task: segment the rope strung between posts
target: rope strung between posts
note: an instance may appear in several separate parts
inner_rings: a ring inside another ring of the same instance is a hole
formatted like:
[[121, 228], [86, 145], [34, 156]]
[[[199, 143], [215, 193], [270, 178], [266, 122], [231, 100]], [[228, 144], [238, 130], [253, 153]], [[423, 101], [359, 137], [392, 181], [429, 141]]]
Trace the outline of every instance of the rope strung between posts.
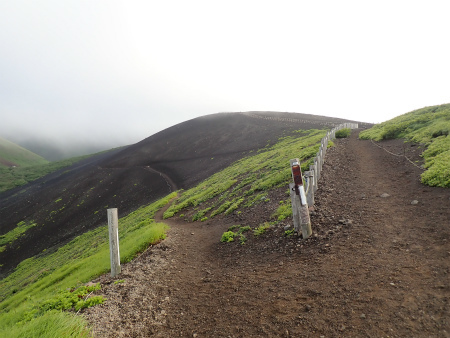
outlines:
[[420, 166], [419, 166], [408, 158], [406, 155], [402, 154], [396, 154], [392, 152], [391, 152], [385, 148], [376, 143], [372, 140], [371, 141], [372, 143], [378, 147], [386, 151], [386, 152], [395, 156], [401, 157], [405, 157], [409, 162], [418, 168], [422, 170], [424, 170], [424, 168]]

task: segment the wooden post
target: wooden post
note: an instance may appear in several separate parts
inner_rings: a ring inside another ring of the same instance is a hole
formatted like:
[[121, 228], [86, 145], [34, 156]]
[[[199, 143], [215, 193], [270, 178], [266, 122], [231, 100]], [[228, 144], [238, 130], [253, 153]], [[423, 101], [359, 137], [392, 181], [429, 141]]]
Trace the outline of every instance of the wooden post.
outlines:
[[307, 187], [306, 194], [307, 202], [308, 206], [313, 206], [315, 202], [314, 201], [314, 171], [310, 170], [305, 172], [304, 175], [307, 181]]
[[301, 205], [300, 210], [300, 227], [301, 225], [303, 239], [306, 239], [312, 235], [312, 231], [310, 218], [308, 204], [306, 203], [305, 205]]
[[323, 152], [321, 147], [319, 154], [319, 178], [320, 178], [323, 165]]
[[310, 171], [312, 174], [311, 180], [312, 182], [313, 193], [315, 193], [317, 190], [317, 185], [316, 172], [315, 165], [310, 165]]
[[321, 176], [321, 166], [320, 161], [321, 163], [320, 151], [317, 155], [317, 162], [316, 166], [317, 176], [317, 180], [318, 182]]
[[[292, 170], [292, 174], [294, 182], [290, 186], [291, 196], [291, 201], [293, 209], [294, 228], [298, 233], [300, 228], [301, 228], [303, 239], [307, 239], [312, 233], [311, 225], [307, 200], [301, 175], [300, 162], [298, 158], [290, 160], [290, 165]], [[299, 217], [298, 218], [297, 228], [295, 218]]]
[[294, 228], [295, 232], [299, 233], [300, 231], [300, 216], [299, 212], [300, 206], [300, 200], [297, 196], [295, 192], [295, 185], [294, 183], [290, 183], [289, 185], [291, 201], [293, 218]]
[[109, 236], [110, 252], [111, 272], [111, 277], [115, 277], [121, 273], [120, 258], [119, 248], [118, 227], [118, 212], [117, 208], [107, 209], [108, 224]]
[[315, 192], [317, 191], [318, 187], [318, 181], [319, 177], [318, 170], [318, 163], [317, 156], [314, 162], [314, 176], [315, 188]]

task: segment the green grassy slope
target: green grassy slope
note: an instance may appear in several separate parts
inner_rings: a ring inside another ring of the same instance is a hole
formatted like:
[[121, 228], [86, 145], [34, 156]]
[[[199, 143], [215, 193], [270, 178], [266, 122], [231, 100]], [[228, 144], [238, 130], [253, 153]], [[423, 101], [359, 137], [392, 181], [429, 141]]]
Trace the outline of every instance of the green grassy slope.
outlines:
[[47, 162], [43, 164], [39, 164], [21, 167], [0, 167], [0, 192], [1, 192], [20, 186], [24, 185], [37, 179], [63, 168], [68, 167], [84, 159], [100, 154], [115, 150], [120, 148], [114, 148], [112, 149], [93, 154], [85, 155], [53, 162]]
[[398, 138], [403, 138], [408, 141], [424, 144], [425, 150], [422, 154], [427, 169], [422, 175], [422, 183], [432, 186], [450, 187], [450, 139], [449, 135], [450, 129], [450, 103], [441, 105], [422, 108], [402, 115], [390, 120], [377, 125], [359, 134], [361, 139], [372, 139], [377, 141]]
[[[188, 207], [196, 207], [201, 204], [201, 208], [193, 220], [210, 218], [222, 213], [227, 214], [232, 212], [242, 206], [251, 206], [264, 200], [266, 191], [283, 185], [288, 186], [291, 175], [291, 170], [289, 164], [289, 159], [297, 157], [302, 161], [302, 169], [307, 170], [319, 148], [321, 140], [327, 132], [323, 130], [311, 130], [309, 131], [299, 131], [297, 135], [282, 138], [276, 144], [261, 151], [257, 154], [242, 159], [206, 180], [197, 186], [185, 192], [164, 214], [165, 218], [171, 217]], [[214, 197], [220, 195], [219, 199]]]
[[21, 167], [33, 165], [38, 165], [48, 163], [44, 158], [16, 144], [5, 139], [0, 137], [0, 168], [5, 167], [10, 167], [12, 166]]
[[46, 175], [50, 173], [71, 165], [79, 161], [93, 155], [87, 155], [54, 162], [32, 165], [20, 167], [0, 167], [0, 192], [8, 190], [18, 186], [21, 186]]
[[[83, 319], [70, 312], [54, 311], [43, 311], [43, 304], [48, 304], [48, 300], [56, 297], [59, 291], [84, 283], [109, 270], [108, 230], [105, 226], [84, 234], [52, 253], [43, 252], [39, 257], [33, 257], [22, 262], [13, 273], [0, 282], [0, 336], [16, 337], [25, 336], [30, 332], [38, 332], [43, 337], [55, 336], [53, 330], [58, 330], [57, 336], [63, 337], [78, 336], [89, 336], [89, 331]], [[248, 208], [258, 203], [264, 203], [268, 190], [288, 184], [291, 178], [289, 159], [299, 157], [305, 170], [318, 151], [322, 137], [327, 133], [323, 129], [310, 131], [300, 131], [279, 140], [277, 144], [262, 149], [235, 163], [191, 189], [180, 192], [180, 198], [165, 212], [165, 217], [173, 216], [185, 208], [195, 206], [199, 208], [197, 218], [213, 217], [221, 213], [227, 214], [240, 208]], [[151, 243], [164, 238], [166, 226], [153, 220], [155, 212], [170, 201], [176, 194], [171, 194], [165, 198], [141, 209], [119, 220], [121, 262], [128, 262]], [[17, 231], [9, 236], [12, 240], [20, 235]], [[20, 224], [23, 229], [28, 225]]]
[[[61, 291], [81, 285], [104, 273], [108, 272], [110, 268], [110, 262], [107, 224], [82, 235], [76, 238], [66, 245], [51, 253], [44, 252], [40, 255], [23, 261], [12, 274], [0, 281], [0, 337], [72, 337], [89, 336], [86, 322], [79, 316], [75, 316], [72, 312], [52, 311], [45, 311], [46, 307], [51, 299], [61, 297]], [[176, 193], [172, 193], [163, 199], [143, 207], [119, 220], [119, 233], [121, 262], [125, 263], [131, 260], [151, 244], [159, 241], [164, 238], [167, 227], [164, 223], [155, 223], [154, 218], [155, 213], [172, 199]]]

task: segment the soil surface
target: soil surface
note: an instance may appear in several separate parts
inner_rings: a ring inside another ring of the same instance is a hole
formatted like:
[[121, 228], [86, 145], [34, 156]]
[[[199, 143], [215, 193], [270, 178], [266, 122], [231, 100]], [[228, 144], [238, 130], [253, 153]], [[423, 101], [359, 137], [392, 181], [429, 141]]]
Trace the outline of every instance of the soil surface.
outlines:
[[250, 234], [247, 243], [220, 243], [221, 234], [234, 224], [256, 226], [270, 220], [280, 201], [287, 199], [286, 187], [269, 193], [270, 201], [237, 214], [204, 222], [187, 222], [178, 218], [165, 220], [171, 227], [166, 240], [150, 248], [134, 261], [122, 266], [122, 274], [114, 280], [106, 274], [95, 281], [103, 284], [100, 291], [108, 300], [102, 305], [87, 309], [83, 314], [92, 325], [95, 337], [450, 337], [449, 271], [450, 267], [450, 189], [426, 187], [420, 183], [420, 169], [405, 158], [404, 154], [415, 163], [420, 160], [418, 147], [395, 140], [377, 144], [356, 139], [358, 132], [354, 131], [350, 138], [336, 141], [336, 145], [328, 151], [311, 215], [313, 236], [305, 240], [297, 236], [285, 236], [285, 227], [292, 224], [292, 220], [286, 220], [257, 237]]

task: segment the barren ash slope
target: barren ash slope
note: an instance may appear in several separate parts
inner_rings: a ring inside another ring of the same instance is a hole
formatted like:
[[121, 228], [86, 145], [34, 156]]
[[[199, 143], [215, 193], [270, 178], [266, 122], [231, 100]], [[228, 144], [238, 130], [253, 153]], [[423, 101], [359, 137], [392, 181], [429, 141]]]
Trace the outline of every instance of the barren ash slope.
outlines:
[[273, 112], [247, 112], [245, 113], [219, 113], [196, 118], [173, 126], [124, 149], [92, 157], [72, 166], [46, 176], [27, 185], [0, 194], [0, 234], [6, 234], [20, 223], [35, 224], [0, 253], [0, 278], [5, 277], [23, 260], [43, 252], [51, 252], [76, 236], [105, 223], [106, 208], [118, 207], [121, 217], [140, 207], [166, 195], [174, 189], [189, 188], [252, 151], [259, 149], [296, 130], [319, 129], [328, 129], [347, 120], [313, 115]]

